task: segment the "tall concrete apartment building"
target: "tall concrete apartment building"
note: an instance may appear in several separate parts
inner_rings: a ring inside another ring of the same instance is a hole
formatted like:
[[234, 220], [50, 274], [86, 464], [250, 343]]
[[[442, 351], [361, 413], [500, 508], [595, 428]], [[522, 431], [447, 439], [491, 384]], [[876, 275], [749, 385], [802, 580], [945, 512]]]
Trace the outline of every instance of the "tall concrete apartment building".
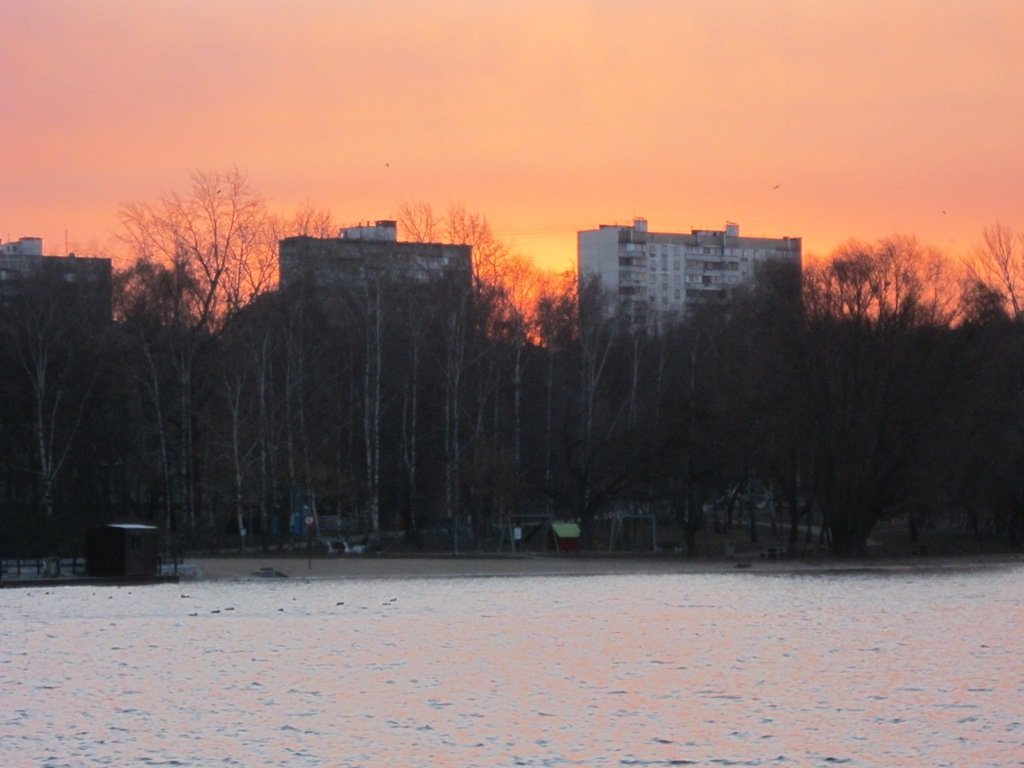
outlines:
[[696, 304], [728, 300], [738, 287], [752, 284], [762, 264], [786, 264], [801, 268], [801, 239], [797, 237], [769, 238], [739, 236], [739, 225], [729, 222], [722, 231], [693, 230], [689, 233], [657, 233], [649, 231], [646, 218], [636, 218], [631, 226], [602, 225], [597, 229], [578, 232], [578, 272], [581, 281], [599, 279], [602, 287], [611, 297], [608, 310], [636, 326], [650, 326], [673, 317], [681, 317]]
[[17, 240], [0, 243], [0, 304], [9, 305], [28, 291], [33, 281], [44, 280], [53, 289], [59, 289], [62, 301], [76, 300], [85, 303], [90, 314], [97, 319], [110, 321], [111, 313], [112, 289], [112, 264], [109, 258], [80, 257], [73, 254], [65, 256], [44, 255], [42, 238], [35, 237], [22, 237]]
[[338, 238], [320, 238], [305, 236], [288, 237], [279, 242], [280, 287], [284, 289], [303, 280], [309, 280], [315, 285], [358, 285], [375, 278], [422, 283], [443, 279], [468, 289], [472, 279], [471, 246], [398, 241], [396, 221], [380, 220], [372, 224], [343, 228]]

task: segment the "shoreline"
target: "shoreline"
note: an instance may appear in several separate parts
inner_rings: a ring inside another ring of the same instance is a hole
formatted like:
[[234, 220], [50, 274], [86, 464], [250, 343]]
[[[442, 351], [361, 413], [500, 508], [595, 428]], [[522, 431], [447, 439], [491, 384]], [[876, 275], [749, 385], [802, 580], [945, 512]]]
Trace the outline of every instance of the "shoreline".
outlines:
[[1024, 566], [1024, 555], [1011, 554], [885, 558], [790, 560], [765, 560], [736, 558], [688, 559], [675, 557], [571, 556], [377, 556], [355, 555], [313, 558], [273, 555], [195, 556], [186, 558], [181, 565], [181, 578], [205, 581], [242, 580], [263, 581], [271, 577], [315, 580], [582, 576], [613, 575], [729, 574], [802, 575], [856, 573], [906, 573], [951, 572]]
[[673, 556], [591, 555], [558, 556], [554, 555], [349, 555], [310, 558], [292, 555], [250, 553], [233, 555], [196, 555], [185, 558], [174, 573], [168, 567], [159, 575], [146, 578], [102, 578], [83, 576], [34, 576], [0, 579], [0, 588], [80, 586], [141, 586], [190, 581], [217, 582], [263, 582], [281, 579], [311, 581], [485, 578], [535, 578], [640, 575], [717, 575], [740, 574], [768, 576], [835, 576], [861, 574], [893, 575], [908, 574], [953, 574], [984, 570], [1024, 568], [1024, 553], [1013, 553], [843, 559], [831, 557], [767, 560], [740, 557], [688, 558]]

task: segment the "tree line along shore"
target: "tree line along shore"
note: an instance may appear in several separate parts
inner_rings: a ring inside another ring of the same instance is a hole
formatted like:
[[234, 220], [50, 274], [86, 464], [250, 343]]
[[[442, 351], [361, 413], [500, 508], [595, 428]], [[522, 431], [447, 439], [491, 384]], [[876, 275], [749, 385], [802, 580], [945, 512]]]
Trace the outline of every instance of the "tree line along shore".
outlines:
[[[229, 548], [268, 551], [307, 543], [330, 546], [319, 521], [335, 520], [334, 541], [374, 550], [463, 552], [549, 551], [551, 523], [574, 523], [580, 551], [649, 551], [700, 556], [765, 549], [797, 558], [825, 551], [837, 556], [894, 553], [1017, 551], [1024, 540], [1024, 287], [1024, 240], [1019, 232], [993, 226], [969, 264], [957, 263], [905, 236], [849, 244], [802, 269], [765, 269], [754, 285], [726, 302], [703, 304], [684, 317], [640, 329], [619, 323], [597, 285], [540, 273], [496, 239], [483, 218], [455, 208], [433, 232], [473, 246], [474, 272], [465, 291], [440, 283], [381, 278], [343, 291], [301, 282], [274, 291], [274, 247], [282, 235], [331, 230], [329, 216], [312, 208], [286, 224], [274, 219], [242, 175], [198, 176], [190, 193], [124, 208], [125, 239], [135, 259], [114, 274], [112, 319], [98, 322], [69, 287], [39, 281], [0, 303], [0, 516], [0, 556], [74, 553], [86, 528], [113, 520], [148, 520], [162, 530], [167, 553]], [[404, 226], [425, 225], [425, 211], [409, 207]]]

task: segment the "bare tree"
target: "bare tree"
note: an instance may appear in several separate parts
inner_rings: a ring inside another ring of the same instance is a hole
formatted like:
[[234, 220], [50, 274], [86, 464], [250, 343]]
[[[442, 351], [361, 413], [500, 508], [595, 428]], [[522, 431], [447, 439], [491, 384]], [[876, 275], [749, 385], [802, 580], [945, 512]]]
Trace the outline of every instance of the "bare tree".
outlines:
[[469, 211], [463, 206], [456, 205], [449, 208], [445, 216], [444, 226], [446, 242], [471, 245], [473, 252], [473, 272], [480, 291], [480, 283], [484, 286], [500, 286], [505, 275], [507, 262], [511, 255], [510, 248], [496, 237], [486, 217], [482, 214]]
[[218, 332], [241, 307], [254, 297], [270, 289], [276, 265], [276, 245], [269, 230], [265, 201], [252, 188], [246, 176], [236, 169], [225, 172], [198, 172], [191, 174], [191, 188], [188, 196], [171, 191], [155, 202], [130, 203], [121, 208], [122, 238], [138, 258], [146, 258], [163, 265], [173, 265], [187, 272], [192, 279], [182, 300], [182, 308], [191, 324], [208, 332]]
[[575, 515], [581, 522], [581, 535], [587, 543], [591, 542], [593, 522], [598, 508], [621, 483], [628, 472], [628, 467], [619, 461], [612, 467], [606, 460], [615, 440], [617, 407], [605, 394], [610, 382], [622, 372], [612, 371], [609, 366], [615, 342], [616, 322], [607, 311], [606, 302], [608, 298], [598, 282], [582, 282], [576, 304], [578, 314], [578, 333], [575, 405], [578, 410], [576, 429], [566, 435], [567, 467], [572, 478], [572, 501]]
[[512, 442], [513, 470], [516, 475], [522, 470], [521, 447], [523, 426], [522, 409], [523, 382], [527, 360], [525, 349], [536, 324], [536, 309], [540, 298], [541, 277], [534, 265], [527, 258], [517, 255], [509, 259], [503, 278], [504, 289], [502, 293], [504, 322], [513, 350], [512, 372], [513, 400], [513, 419]]
[[151, 410], [151, 420], [159, 448], [157, 460], [161, 480], [165, 530], [170, 531], [175, 527], [175, 488], [174, 460], [171, 443], [173, 439], [169, 416], [174, 409], [168, 397], [173, 397], [172, 386], [167, 383], [170, 365], [165, 359], [173, 346], [165, 336], [175, 333], [176, 303], [175, 275], [171, 270], [142, 258], [119, 276], [115, 305], [115, 316], [126, 330], [140, 357], [132, 367]]
[[131, 203], [121, 208], [122, 238], [140, 260], [159, 265], [173, 294], [168, 297], [173, 328], [161, 337], [167, 342], [176, 375], [179, 446], [175, 503], [183, 508], [189, 533], [196, 533], [197, 503], [194, 472], [195, 446], [194, 425], [195, 365], [202, 347], [222, 332], [231, 319], [250, 299], [271, 288], [275, 271], [276, 253], [264, 201], [251, 187], [246, 177], [236, 169], [225, 172], [192, 173], [190, 194], [168, 193], [155, 202]]
[[256, 527], [248, 517], [254, 507], [258, 513], [259, 531], [263, 547], [267, 548], [275, 484], [276, 426], [279, 416], [278, 404], [273, 396], [275, 360], [280, 351], [280, 327], [277, 297], [268, 296], [252, 304], [235, 319], [219, 340], [217, 360], [211, 364], [219, 371], [219, 397], [211, 405], [223, 405], [223, 410], [213, 415], [215, 427], [213, 437], [224, 453], [232, 479], [231, 496], [243, 548], [247, 531]]
[[87, 364], [90, 343], [89, 332], [96, 330], [73, 297], [64, 292], [62, 285], [43, 274], [28, 280], [13, 313], [12, 321], [7, 327], [10, 345], [27, 380], [35, 458], [35, 473], [38, 479], [40, 504], [44, 515], [51, 518], [54, 513], [54, 495], [56, 482], [78, 432], [97, 374], [96, 366]]
[[564, 388], [557, 386], [556, 379], [561, 371], [559, 360], [578, 344], [579, 334], [577, 299], [577, 279], [575, 273], [564, 273], [558, 281], [552, 280], [542, 286], [537, 304], [535, 331], [538, 341], [545, 351], [544, 393], [545, 397], [543, 428], [544, 439], [542, 485], [552, 497], [555, 489], [554, 444], [557, 394]]
[[362, 287], [361, 308], [364, 325], [363, 394], [363, 416], [367, 501], [367, 507], [372, 532], [378, 535], [380, 531], [380, 456], [382, 360], [383, 348], [383, 313], [381, 285], [377, 279], [365, 280]]
[[441, 242], [471, 246], [475, 280], [487, 286], [499, 286], [507, 279], [508, 263], [513, 254], [510, 248], [496, 237], [490, 224], [483, 214], [470, 211], [463, 205], [451, 205], [443, 215], [438, 215], [428, 202], [406, 202], [399, 206], [398, 225], [404, 239], [411, 242]]
[[400, 455], [405, 477], [406, 491], [405, 529], [407, 538], [417, 539], [418, 495], [418, 465], [420, 450], [420, 419], [423, 359], [427, 341], [427, 335], [437, 309], [435, 302], [425, 301], [422, 292], [416, 290], [417, 286], [408, 284], [403, 286], [398, 315], [407, 340], [405, 367], [405, 380], [403, 384], [400, 438]]
[[397, 223], [404, 241], [423, 243], [438, 242], [442, 227], [431, 205], [421, 201], [404, 201], [399, 206]]
[[304, 201], [297, 210], [289, 223], [285, 226], [286, 236], [305, 236], [321, 238], [336, 237], [339, 229], [328, 209], [321, 207], [310, 201]]
[[956, 360], [956, 348], [945, 342], [939, 331], [949, 327], [950, 309], [928, 285], [930, 273], [916, 243], [908, 238], [882, 240], [877, 245], [850, 244], [837, 251], [830, 264], [805, 272], [807, 352], [800, 361], [797, 375], [807, 404], [809, 429], [815, 440], [816, 496], [821, 504], [834, 552], [845, 555], [863, 553], [867, 538], [878, 519], [889, 509], [908, 500], [910, 477], [929, 426], [944, 397]]
[[460, 470], [461, 460], [462, 382], [466, 358], [466, 327], [468, 298], [461, 291], [446, 308], [444, 360], [442, 365], [445, 395], [443, 429], [444, 467], [444, 501], [446, 515], [453, 525], [453, 546], [457, 551], [458, 541], [458, 523], [460, 511]]
[[230, 360], [222, 375], [222, 393], [228, 416], [228, 450], [232, 474], [232, 499], [241, 545], [243, 552], [248, 529], [245, 512], [249, 497], [247, 480], [254, 456], [258, 448], [258, 442], [251, 434], [251, 423], [256, 409], [248, 396], [254, 387], [248, 360]]
[[970, 275], [975, 281], [994, 295], [1000, 296], [1007, 310], [1013, 318], [1019, 319], [1024, 311], [1024, 232], [1016, 232], [1010, 227], [997, 223], [984, 230], [982, 244], [976, 247], [967, 261], [967, 268]]

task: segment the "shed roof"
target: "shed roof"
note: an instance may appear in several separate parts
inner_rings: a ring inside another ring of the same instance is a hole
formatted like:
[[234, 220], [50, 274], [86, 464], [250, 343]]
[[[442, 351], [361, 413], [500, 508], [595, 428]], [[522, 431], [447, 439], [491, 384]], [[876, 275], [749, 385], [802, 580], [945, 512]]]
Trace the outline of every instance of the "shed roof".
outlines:
[[577, 523], [560, 521], [562, 522], [553, 522], [551, 525], [553, 532], [560, 538], [567, 539], [580, 538], [580, 527]]

